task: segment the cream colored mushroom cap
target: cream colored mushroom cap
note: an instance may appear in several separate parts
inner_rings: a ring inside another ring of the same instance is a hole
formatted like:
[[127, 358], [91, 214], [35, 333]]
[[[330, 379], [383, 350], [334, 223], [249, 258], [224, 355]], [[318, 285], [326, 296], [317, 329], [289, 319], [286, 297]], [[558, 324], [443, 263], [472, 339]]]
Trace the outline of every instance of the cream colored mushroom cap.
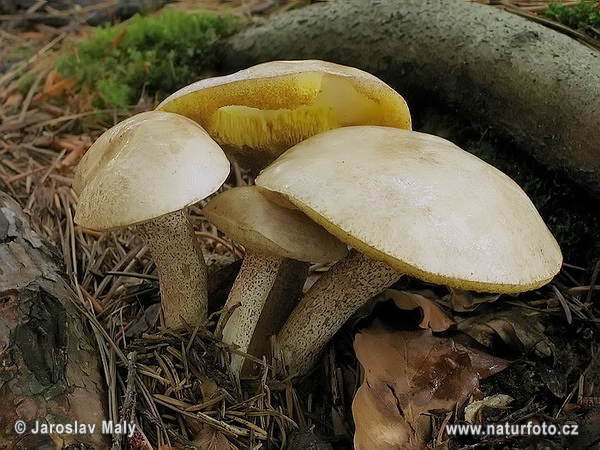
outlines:
[[536, 288], [547, 283], [561, 268], [562, 258], [559, 246], [528, 197], [512, 179], [490, 165], [442, 138], [420, 133], [384, 127], [362, 127], [336, 129], [313, 137], [291, 148], [260, 174], [256, 181], [259, 186], [284, 194], [304, 212], [339, 238], [372, 258], [384, 261], [399, 271], [431, 282], [478, 291], [497, 292], [519, 292]]
[[377, 77], [355, 68], [317, 60], [274, 61], [254, 66], [226, 76], [204, 79], [181, 89], [164, 100], [157, 109], [178, 113], [187, 116], [201, 124], [219, 144], [244, 166], [263, 167], [293, 145], [315, 134], [341, 126], [364, 125], [379, 125], [411, 129], [411, 120], [409, 110], [403, 97]]
[[108, 230], [141, 223], [181, 209], [207, 197], [221, 186], [229, 174], [229, 162], [221, 149], [198, 124], [182, 116], [171, 113], [151, 111], [138, 114], [116, 125], [101, 135], [85, 154], [76, 170], [73, 186], [79, 197], [75, 222], [84, 227], [96, 230]]
[[328, 263], [343, 258], [347, 253], [347, 246], [310, 219], [302, 211], [289, 209], [271, 202], [254, 186], [234, 188], [223, 192], [211, 199], [203, 209], [203, 214], [215, 225], [236, 242], [251, 250], [273, 256], [277, 256], [315, 263]]

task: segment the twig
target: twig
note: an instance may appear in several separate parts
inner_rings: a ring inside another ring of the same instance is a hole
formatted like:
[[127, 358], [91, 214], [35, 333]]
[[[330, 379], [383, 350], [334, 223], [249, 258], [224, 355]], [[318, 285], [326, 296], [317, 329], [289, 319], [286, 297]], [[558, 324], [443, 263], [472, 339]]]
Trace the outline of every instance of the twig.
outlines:
[[13, 79], [17, 76], [30, 65], [36, 61], [40, 58], [49, 50], [61, 41], [67, 36], [67, 32], [63, 32], [46, 45], [40, 49], [37, 53], [24, 62], [17, 64], [15, 68], [3, 75], [0, 79], [0, 87]]
[[552, 285], [552, 288], [555, 294], [565, 313], [566, 318], [569, 325], [572, 324], [572, 316], [571, 311], [567, 302], [565, 298], [561, 292], [560, 292], [556, 286]]
[[128, 277], [144, 279], [155, 281], [159, 280], [159, 276], [129, 272], [109, 271], [104, 273], [107, 275], [114, 276]]

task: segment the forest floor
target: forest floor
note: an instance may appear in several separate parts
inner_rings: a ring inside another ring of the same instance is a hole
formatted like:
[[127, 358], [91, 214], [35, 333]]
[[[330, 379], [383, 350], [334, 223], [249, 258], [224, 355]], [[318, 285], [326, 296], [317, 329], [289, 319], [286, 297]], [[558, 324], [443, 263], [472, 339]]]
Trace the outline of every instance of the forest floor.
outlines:
[[[119, 2], [91, 2], [83, 8], [52, 9], [51, 2], [38, 1], [28, 9], [0, 13], [0, 188], [16, 199], [31, 216], [39, 232], [57, 246], [80, 309], [92, 327], [104, 365], [109, 419], [119, 420], [126, 399], [137, 393], [136, 419], [139, 433], [150, 447], [198, 445], [202, 448], [278, 448], [286, 444], [291, 448], [351, 448], [354, 430], [352, 402], [361, 381], [361, 369], [352, 345], [359, 353], [361, 343], [353, 340], [358, 329], [367, 338], [370, 328], [385, 325], [417, 337], [433, 328], [448, 349], [474, 349], [479, 357], [470, 361], [482, 382], [465, 398], [458, 387], [444, 392], [457, 407], [442, 411], [424, 408], [430, 418], [429, 427], [407, 423], [416, 432], [427, 433], [426, 441], [437, 448], [600, 448], [600, 268], [598, 235], [592, 232], [599, 215], [588, 201], [574, 201], [580, 192], [567, 181], [549, 174], [532, 162], [520, 160], [520, 169], [489, 156], [507, 143], [475, 126], [444, 122], [442, 111], [422, 111], [415, 128], [448, 137], [484, 159], [490, 160], [522, 184], [537, 184], [558, 194], [535, 202], [562, 245], [567, 260], [559, 276], [543, 289], [516, 296], [491, 297], [452, 291], [404, 277], [393, 289], [412, 293], [409, 304], [385, 298], [359, 313], [340, 331], [313, 372], [300, 380], [290, 380], [275, 360], [255, 361], [257, 375], [242, 381], [242, 392], [231, 382], [224, 368], [228, 350], [212, 333], [196, 329], [175, 333], [161, 328], [158, 283], [148, 250], [132, 231], [100, 233], [80, 228], [73, 221], [77, 198], [71, 188], [73, 170], [83, 154], [104, 130], [134, 113], [152, 109], [160, 96], [143, 90], [132, 104], [117, 106], [104, 102], [98, 107], [98, 95], [57, 70], [56, 59], [94, 31], [86, 22], [92, 14], [112, 8]], [[203, 218], [200, 203], [190, 209], [197, 235], [212, 262], [210, 290], [213, 326], [244, 252]], [[578, 424], [579, 437], [450, 437], [443, 433], [445, 423], [466, 423], [464, 406], [469, 404], [474, 423], [519, 423]], [[241, 0], [186, 1], [168, 4], [163, 8], [190, 11], [199, 8], [218, 14], [233, 15], [243, 24], [263, 21], [266, 16], [306, 5], [311, 1]], [[596, 29], [575, 29], [543, 17], [548, 1], [478, 0], [551, 26], [594, 48], [600, 48]], [[434, 399], [441, 394], [430, 386], [470, 379], [471, 373], [447, 371], [417, 387]], [[223, 188], [253, 183], [251, 177], [236, 169]], [[454, 323], [451, 327], [435, 329], [434, 309]], [[392, 350], [381, 349], [381, 358], [393, 358]], [[314, 266], [311, 280], [327, 269]], [[128, 383], [135, 372], [144, 384]], [[124, 36], [118, 33], [112, 44], [116, 48]], [[397, 364], [411, 365], [406, 358]]]

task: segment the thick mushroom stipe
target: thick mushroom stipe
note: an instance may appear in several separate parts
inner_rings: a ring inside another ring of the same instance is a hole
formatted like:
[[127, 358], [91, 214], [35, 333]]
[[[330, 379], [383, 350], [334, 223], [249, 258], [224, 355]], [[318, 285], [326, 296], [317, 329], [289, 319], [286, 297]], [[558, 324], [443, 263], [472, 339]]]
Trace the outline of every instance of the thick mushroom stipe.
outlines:
[[[223, 328], [223, 341], [228, 344], [236, 345], [240, 351], [247, 352], [255, 327], [259, 320], [263, 307], [276, 280], [280, 266], [285, 258], [247, 251], [238, 276], [235, 281], [225, 306], [225, 312], [221, 317], [228, 318]], [[239, 374], [241, 370], [244, 360], [241, 355], [232, 354], [230, 369], [233, 374]], [[232, 310], [231, 316], [227, 313]]]
[[324, 347], [351, 315], [369, 299], [386, 289], [396, 282], [403, 275], [384, 262], [373, 260], [353, 249], [348, 256], [336, 264], [310, 288], [298, 304], [278, 334], [277, 338], [290, 373], [294, 375], [303, 373], [312, 366]]
[[[286, 258], [281, 264], [274, 284], [265, 303], [248, 349], [248, 353], [258, 357], [270, 355], [270, 337], [277, 334], [297, 304], [302, 295], [304, 286], [309, 272], [309, 263]], [[251, 361], [247, 360], [241, 373], [251, 373], [252, 366]]]
[[138, 230], [149, 247], [159, 275], [162, 306], [166, 326], [174, 329], [182, 327], [187, 324], [193, 326], [204, 324], [207, 316], [207, 269], [200, 246], [196, 239], [193, 228], [184, 209], [136, 226]]

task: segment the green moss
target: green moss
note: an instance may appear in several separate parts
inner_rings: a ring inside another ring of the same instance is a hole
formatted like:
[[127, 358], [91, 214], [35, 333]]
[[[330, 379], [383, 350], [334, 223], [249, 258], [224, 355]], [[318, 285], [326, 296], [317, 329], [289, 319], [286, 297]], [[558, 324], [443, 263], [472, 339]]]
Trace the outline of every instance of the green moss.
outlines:
[[600, 27], [600, 3], [595, 0], [583, 0], [572, 6], [558, 3], [552, 3], [541, 13], [545, 16], [555, 21], [575, 29], [584, 29], [587, 27]]
[[97, 29], [91, 37], [77, 44], [57, 61], [57, 68], [63, 77], [76, 77], [80, 88], [85, 87], [99, 95], [99, 106], [107, 105], [121, 107], [136, 103], [143, 91], [151, 95], [165, 95], [195, 80], [204, 72], [212, 70], [216, 63], [216, 43], [222, 38], [233, 34], [240, 26], [234, 18], [202, 13], [186, 13], [175, 10], [168, 10], [159, 15], [146, 17], [136, 16], [127, 23]]

